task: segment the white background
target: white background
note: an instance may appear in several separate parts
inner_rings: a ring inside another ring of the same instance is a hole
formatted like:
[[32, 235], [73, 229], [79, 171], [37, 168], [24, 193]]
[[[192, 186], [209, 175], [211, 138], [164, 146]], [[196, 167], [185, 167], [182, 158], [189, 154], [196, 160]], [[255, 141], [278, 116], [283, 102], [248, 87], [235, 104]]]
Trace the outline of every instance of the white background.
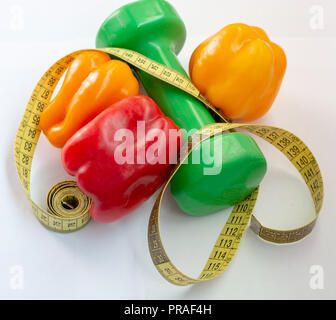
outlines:
[[[76, 1], [19, 1], [0, 0], [0, 92], [1, 102], [0, 213], [0, 299], [80, 299], [84, 298], [103, 299], [275, 299], [307, 299], [336, 298], [335, 247], [335, 235], [336, 217], [333, 199], [336, 188], [335, 170], [336, 62], [336, 2], [332, 0], [287, 0], [183, 1], [171, 0], [186, 23], [189, 37], [179, 57], [186, 68], [194, 47], [225, 25], [234, 22], [243, 22], [264, 28], [272, 39], [283, 47], [288, 57], [288, 69], [279, 95], [272, 109], [260, 122], [285, 128], [295, 133], [308, 144], [320, 164], [325, 184], [325, 201], [316, 229], [305, 239], [297, 244], [278, 246], [262, 241], [249, 229], [246, 233], [237, 254], [229, 268], [219, 278], [209, 282], [187, 287], [176, 287], [166, 282], [153, 267], [147, 246], [147, 224], [153, 198], [129, 216], [113, 224], [103, 225], [92, 222], [80, 232], [64, 235], [51, 232], [42, 227], [32, 214], [31, 209], [17, 178], [13, 159], [14, 137], [27, 102], [36, 83], [47, 68], [62, 56], [77, 49], [94, 47], [96, 33], [101, 23], [111, 12], [127, 2], [114, 0]], [[281, 154], [264, 143], [259, 143], [268, 160], [268, 173], [262, 184], [255, 214], [270, 227], [293, 228], [310, 221], [314, 213], [308, 191], [295, 171]], [[193, 277], [200, 272], [213, 244], [228, 215], [228, 211], [201, 218], [194, 218], [181, 213], [168, 194], [164, 202], [161, 224], [162, 234], [168, 253], [177, 266]], [[53, 184], [67, 177], [62, 168], [58, 150], [49, 145], [42, 136], [33, 165], [32, 186], [34, 199], [43, 206], [46, 193]], [[319, 265], [324, 272], [323, 289], [313, 290], [310, 285], [313, 265]], [[23, 271], [22, 288], [13, 287], [19, 270]]]

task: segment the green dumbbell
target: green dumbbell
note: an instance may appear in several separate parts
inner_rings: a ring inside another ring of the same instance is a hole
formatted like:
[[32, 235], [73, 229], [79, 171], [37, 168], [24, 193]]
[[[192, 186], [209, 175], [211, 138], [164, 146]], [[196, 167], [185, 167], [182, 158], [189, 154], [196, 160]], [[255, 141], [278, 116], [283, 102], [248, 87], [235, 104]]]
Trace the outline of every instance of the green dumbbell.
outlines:
[[[193, 152], [199, 152], [201, 156], [200, 163], [192, 163], [192, 153], [188, 159], [188, 164], [183, 164], [171, 182], [171, 192], [179, 206], [186, 213], [199, 216], [213, 213], [233, 205], [248, 196], [260, 183], [266, 172], [266, 161], [261, 151], [253, 139], [244, 133], [234, 132], [211, 138], [200, 144]], [[97, 35], [96, 48], [115, 47], [128, 49], [136, 51], [187, 76], [177, 57], [186, 40], [186, 31], [184, 23], [170, 3], [164, 0], [140, 0], [119, 8], [107, 18], [101, 27]], [[202, 103], [195, 98], [184, 92], [149, 75], [142, 71], [138, 71], [140, 79], [148, 95], [154, 99], [163, 112], [175, 122], [179, 127], [189, 131], [200, 128], [216, 122]]]

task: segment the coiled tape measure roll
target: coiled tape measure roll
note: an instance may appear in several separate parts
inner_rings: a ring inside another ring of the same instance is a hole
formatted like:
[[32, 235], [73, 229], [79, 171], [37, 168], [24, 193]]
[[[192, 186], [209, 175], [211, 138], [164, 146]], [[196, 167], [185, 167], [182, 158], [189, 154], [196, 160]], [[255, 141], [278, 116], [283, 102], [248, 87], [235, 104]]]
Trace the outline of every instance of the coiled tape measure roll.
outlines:
[[[40, 135], [39, 120], [44, 107], [48, 104], [59, 80], [75, 57], [85, 51], [102, 51], [121, 59], [133, 66], [192, 95], [205, 104], [222, 122], [209, 125], [195, 133], [181, 151], [178, 162], [161, 191], [151, 212], [148, 229], [148, 241], [150, 253], [154, 264], [163, 277], [168, 281], [177, 285], [187, 285], [215, 278], [225, 270], [234, 256], [248, 224], [251, 218], [251, 229], [265, 240], [277, 243], [288, 243], [297, 241], [308, 235], [314, 227], [323, 203], [324, 189], [321, 173], [316, 160], [309, 148], [295, 135], [285, 130], [267, 125], [229, 123], [200, 93], [190, 80], [174, 70], [158, 63], [134, 51], [117, 48], [107, 48], [99, 50], [80, 50], [66, 56], [54, 64], [42, 77], [35, 88], [29, 101], [15, 139], [15, 159], [17, 171], [20, 181], [32, 205], [33, 211], [38, 220], [49, 229], [59, 232], [68, 232], [75, 231], [85, 226], [90, 221], [90, 212], [91, 200], [82, 193], [73, 181], [65, 181], [54, 186], [49, 192], [47, 199], [48, 210], [41, 209], [31, 198], [30, 185], [31, 166], [36, 146]], [[233, 210], [217, 240], [203, 270], [197, 280], [186, 276], [173, 265], [164, 248], [159, 231], [159, 219], [161, 202], [165, 191], [172, 178], [187, 157], [197, 145], [193, 145], [191, 141], [203, 141], [210, 138], [216, 134], [235, 129], [241, 128], [264, 139], [283, 153], [300, 173], [309, 189], [314, 202], [316, 215], [312, 221], [306, 225], [292, 230], [276, 230], [263, 226], [252, 213], [258, 196], [259, 187], [247, 198], [234, 206]], [[192, 140], [197, 136], [197, 140]]]

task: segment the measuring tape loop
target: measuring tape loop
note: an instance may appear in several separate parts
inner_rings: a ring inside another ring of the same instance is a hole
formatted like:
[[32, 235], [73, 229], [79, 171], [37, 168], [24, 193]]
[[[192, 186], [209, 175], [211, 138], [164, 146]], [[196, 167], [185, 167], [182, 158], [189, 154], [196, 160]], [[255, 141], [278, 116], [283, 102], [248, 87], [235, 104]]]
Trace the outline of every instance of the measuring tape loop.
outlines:
[[[237, 250], [242, 237], [252, 215], [251, 227], [260, 237], [268, 241], [278, 243], [288, 243], [297, 241], [308, 235], [314, 226], [322, 205], [323, 195], [323, 184], [322, 177], [315, 158], [304, 143], [292, 133], [282, 129], [265, 125], [251, 124], [238, 124], [219, 123], [209, 125], [195, 133], [188, 141], [188, 149], [182, 149], [179, 161], [171, 173], [155, 203], [150, 218], [148, 230], [148, 239], [151, 257], [157, 269], [163, 277], [172, 283], [179, 285], [187, 285], [212, 279], [220, 275], [229, 265]], [[236, 128], [240, 128], [259, 136], [280, 150], [298, 170], [308, 186], [315, 205], [316, 216], [308, 225], [292, 230], [277, 230], [269, 228], [263, 226], [252, 213], [257, 199], [259, 188], [244, 200], [234, 206], [232, 212], [219, 236], [202, 272], [197, 279], [190, 278], [177, 269], [169, 259], [162, 242], [159, 229], [159, 221], [161, 202], [164, 194], [171, 180], [183, 163], [199, 143], [212, 137], [220, 131], [224, 132]], [[193, 140], [199, 142], [197, 145], [193, 144]]]
[[[91, 200], [82, 193], [73, 181], [67, 181], [57, 184], [49, 191], [47, 199], [48, 211], [41, 208], [31, 199], [30, 187], [31, 166], [35, 150], [41, 131], [39, 127], [40, 114], [49, 102], [60, 79], [72, 61], [81, 53], [87, 51], [102, 51], [120, 59], [141, 70], [192, 95], [198, 99], [219, 118], [221, 122], [209, 125], [195, 133], [188, 141], [187, 148], [182, 148], [178, 162], [174, 168], [156, 200], [150, 216], [148, 230], [148, 241], [150, 254], [154, 264], [162, 276], [168, 281], [177, 285], [187, 285], [215, 278], [227, 268], [236, 252], [247, 226], [250, 221], [252, 230], [265, 240], [276, 243], [288, 243], [297, 241], [308, 235], [314, 227], [323, 203], [324, 191], [322, 176], [316, 160], [309, 148], [295, 135], [283, 129], [265, 125], [253, 124], [242, 124], [230, 123], [216, 108], [212, 106], [187, 77], [174, 70], [131, 50], [116, 48], [80, 50], [70, 54], [61, 59], [48, 69], [38, 83], [33, 92], [27, 106], [15, 138], [15, 159], [17, 172], [21, 183], [32, 205], [33, 211], [38, 220], [49, 229], [59, 232], [69, 232], [78, 230], [87, 224], [90, 219], [90, 212]], [[177, 171], [196, 146], [193, 141], [200, 143], [212, 137], [219, 132], [231, 131], [238, 128], [243, 129], [263, 139], [274, 146], [288, 158], [301, 175], [310, 191], [315, 207], [315, 217], [310, 223], [297, 229], [289, 230], [276, 230], [262, 225], [252, 213], [257, 199], [259, 188], [255, 190], [246, 199], [235, 205], [211, 252], [203, 270], [197, 279], [186, 276], [173, 265], [164, 248], [161, 238], [159, 224], [160, 208], [163, 196], [171, 180]]]

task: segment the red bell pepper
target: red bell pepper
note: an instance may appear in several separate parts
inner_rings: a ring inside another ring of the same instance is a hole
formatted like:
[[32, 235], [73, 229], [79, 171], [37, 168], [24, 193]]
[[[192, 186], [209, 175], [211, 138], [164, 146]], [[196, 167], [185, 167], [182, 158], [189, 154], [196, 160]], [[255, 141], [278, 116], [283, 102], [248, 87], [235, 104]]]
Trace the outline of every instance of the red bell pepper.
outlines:
[[91, 215], [94, 220], [100, 222], [112, 222], [128, 214], [151, 196], [163, 184], [171, 169], [171, 164], [177, 153], [183, 140], [182, 133], [174, 123], [169, 118], [165, 117], [153, 100], [143, 96], [132, 96], [117, 103], [105, 110], [70, 138], [62, 150], [62, 160], [64, 168], [70, 175], [75, 176], [80, 189], [93, 200]]

